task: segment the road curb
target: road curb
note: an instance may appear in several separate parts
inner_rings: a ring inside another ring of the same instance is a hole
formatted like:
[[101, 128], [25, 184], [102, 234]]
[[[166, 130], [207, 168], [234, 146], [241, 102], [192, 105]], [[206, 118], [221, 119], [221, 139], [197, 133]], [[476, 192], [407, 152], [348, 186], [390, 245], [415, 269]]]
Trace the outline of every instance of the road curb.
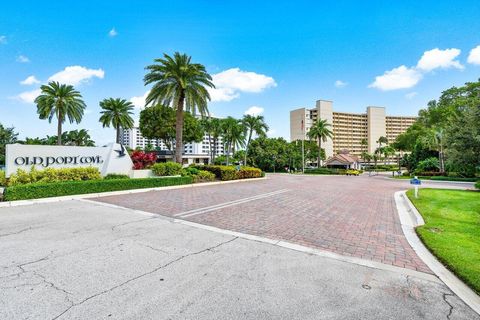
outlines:
[[415, 228], [425, 224], [423, 218], [413, 204], [406, 195], [406, 190], [396, 192], [394, 196], [398, 213], [400, 218], [403, 232], [409, 243], [416, 253], [429, 268], [461, 299], [471, 308], [480, 315], [480, 298], [477, 294], [458, 278], [441, 263], [437, 259], [425, 246], [416, 233]]
[[12, 201], [0, 202], [0, 208], [22, 206], [44, 203], [48, 203], [65, 201], [82, 199], [91, 198], [96, 198], [100, 197], [120, 195], [140, 193], [145, 192], [178, 189], [197, 187], [203, 187], [215, 185], [235, 183], [239, 183], [250, 182], [268, 179], [267, 177], [260, 177], [262, 178], [243, 179], [239, 180], [221, 181], [182, 185], [171, 186], [151, 188], [135, 189], [97, 193], [92, 193], [86, 194], [55, 197], [43, 198], [39, 199], [21, 200]]

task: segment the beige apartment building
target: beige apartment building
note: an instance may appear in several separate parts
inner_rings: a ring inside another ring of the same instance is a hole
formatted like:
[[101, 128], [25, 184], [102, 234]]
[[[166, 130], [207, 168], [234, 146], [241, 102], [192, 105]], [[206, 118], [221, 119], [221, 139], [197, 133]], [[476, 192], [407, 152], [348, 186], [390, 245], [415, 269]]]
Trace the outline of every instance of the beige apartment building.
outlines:
[[384, 107], [379, 107], [371, 106], [367, 107], [366, 113], [349, 113], [333, 111], [333, 101], [317, 100], [315, 109], [302, 108], [290, 111], [290, 137], [291, 141], [307, 139], [307, 133], [314, 122], [318, 119], [325, 119], [332, 125], [333, 139], [329, 139], [321, 145], [325, 150], [327, 159], [343, 150], [347, 150], [353, 155], [360, 156], [365, 147], [361, 143], [364, 138], [367, 142], [366, 152], [373, 153], [378, 147], [378, 139], [382, 136], [386, 137], [390, 143], [394, 142], [397, 136], [405, 131], [416, 121], [416, 117], [410, 116], [387, 116]]

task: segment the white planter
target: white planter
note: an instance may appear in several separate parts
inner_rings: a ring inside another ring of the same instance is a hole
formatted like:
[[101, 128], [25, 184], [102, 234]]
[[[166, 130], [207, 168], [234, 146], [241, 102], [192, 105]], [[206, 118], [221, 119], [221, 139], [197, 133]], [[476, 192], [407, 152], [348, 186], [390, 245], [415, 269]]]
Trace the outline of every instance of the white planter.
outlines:
[[144, 169], [142, 170], [132, 170], [130, 176], [132, 178], [146, 178], [153, 177], [155, 176], [151, 169]]

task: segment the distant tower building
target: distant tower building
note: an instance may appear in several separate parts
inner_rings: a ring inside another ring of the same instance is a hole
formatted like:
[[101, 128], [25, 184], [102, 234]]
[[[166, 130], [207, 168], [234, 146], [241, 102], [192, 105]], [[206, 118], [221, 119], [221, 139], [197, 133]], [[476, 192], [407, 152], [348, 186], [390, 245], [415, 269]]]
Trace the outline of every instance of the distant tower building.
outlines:
[[315, 121], [319, 119], [325, 119], [331, 126], [333, 133], [333, 139], [327, 139], [327, 142], [322, 143], [327, 159], [343, 150], [347, 150], [353, 155], [360, 156], [364, 147], [361, 143], [364, 138], [367, 142], [367, 153], [373, 153], [378, 147], [378, 139], [382, 136], [386, 137], [390, 143], [394, 142], [397, 136], [404, 132], [416, 121], [417, 117], [411, 116], [387, 116], [384, 107], [379, 107], [371, 106], [367, 107], [366, 113], [349, 113], [333, 111], [333, 102], [325, 100], [317, 100], [315, 109], [302, 108], [290, 111], [290, 137], [291, 141], [307, 139], [307, 133]]

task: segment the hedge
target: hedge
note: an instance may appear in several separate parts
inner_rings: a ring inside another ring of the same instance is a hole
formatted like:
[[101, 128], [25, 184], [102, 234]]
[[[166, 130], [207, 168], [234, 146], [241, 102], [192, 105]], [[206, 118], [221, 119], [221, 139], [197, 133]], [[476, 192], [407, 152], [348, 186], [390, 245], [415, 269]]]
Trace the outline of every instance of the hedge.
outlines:
[[441, 176], [432, 176], [431, 175], [430, 180], [450, 181], [471, 182], [475, 182], [480, 178], [473, 178], [459, 177]]
[[195, 166], [196, 169], [209, 171], [215, 174], [216, 178], [223, 181], [240, 179], [257, 178], [262, 177], [262, 172], [260, 169], [251, 167], [242, 167], [238, 170], [233, 166], [211, 165], [202, 165], [200, 166]]
[[475, 183], [475, 187], [478, 189], [480, 189], [480, 180]]
[[331, 169], [327, 168], [317, 168], [313, 169], [306, 169], [305, 172], [307, 174], [319, 174], [336, 175], [340, 174], [338, 170]]
[[193, 179], [190, 177], [168, 177], [165, 178], [122, 179], [96, 180], [63, 182], [53, 183], [36, 183], [32, 184], [7, 187], [4, 192], [4, 201], [22, 200], [62, 196], [95, 193], [135, 189], [163, 187], [169, 186], [191, 184]]
[[164, 163], [157, 163], [152, 166], [151, 165], [151, 169], [155, 175], [160, 176], [171, 176], [180, 175], [182, 171], [182, 165], [178, 163], [174, 162], [166, 162]]

